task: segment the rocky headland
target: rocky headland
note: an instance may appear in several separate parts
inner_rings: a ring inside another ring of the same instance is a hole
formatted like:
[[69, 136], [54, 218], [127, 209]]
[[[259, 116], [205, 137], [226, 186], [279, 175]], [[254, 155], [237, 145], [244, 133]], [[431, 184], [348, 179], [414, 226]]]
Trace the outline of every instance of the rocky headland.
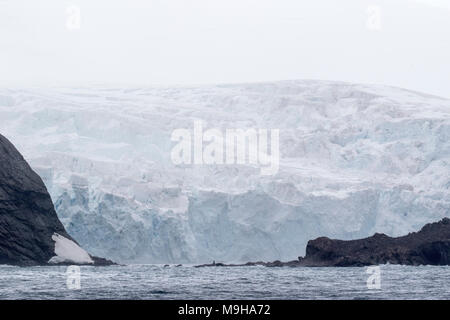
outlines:
[[338, 240], [322, 237], [308, 241], [306, 249], [306, 255], [295, 260], [286, 262], [277, 261], [269, 262], [249, 262], [245, 264], [232, 264], [214, 263], [201, 265], [196, 267], [219, 266], [248, 266], [261, 265], [269, 267], [353, 267], [383, 264], [414, 265], [450, 265], [450, 218], [444, 218], [438, 222], [427, 224], [419, 231], [400, 237], [390, 237], [384, 234], [377, 233], [371, 237], [355, 240]]
[[65, 264], [94, 265], [109, 265], [114, 263], [107, 259], [91, 256], [68, 234], [58, 218], [49, 194], [42, 180], [31, 168], [16, 148], [4, 136], [0, 135], [0, 264], [5, 264], [23, 266]]

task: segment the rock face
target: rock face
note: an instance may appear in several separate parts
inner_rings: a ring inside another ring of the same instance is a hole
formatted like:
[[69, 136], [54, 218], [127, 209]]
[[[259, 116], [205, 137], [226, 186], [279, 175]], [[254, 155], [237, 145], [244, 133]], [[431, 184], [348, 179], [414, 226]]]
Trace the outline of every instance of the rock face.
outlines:
[[314, 240], [310, 240], [307, 245], [305, 257], [300, 257], [296, 260], [287, 262], [276, 261], [270, 262], [249, 262], [245, 264], [235, 265], [228, 265], [220, 263], [207, 264], [196, 266], [200, 267], [225, 266], [250, 266], [261, 265], [269, 267], [281, 267], [285, 266], [294, 267], [352, 267], [374, 265], [390, 263], [390, 264], [413, 265], [450, 265], [450, 218], [445, 218], [438, 222], [425, 225], [419, 232], [411, 233], [405, 236], [395, 238], [382, 234], [376, 234], [371, 237], [363, 239], [346, 241], [344, 240], [335, 240], [325, 237], [321, 237]]
[[[76, 263], [83, 264], [108, 264], [112, 262], [101, 258], [85, 256], [85, 260], [71, 259], [71, 249], [76, 248], [78, 253], [85, 253], [71, 237], [60, 222], [54, 209], [53, 204], [45, 186], [41, 179], [30, 167], [15, 147], [4, 137], [0, 134], [0, 264], [7, 264], [25, 266], [47, 264], [53, 258], [54, 263], [72, 264]], [[58, 249], [62, 257], [55, 253], [56, 239], [61, 239]]]
[[306, 250], [306, 256], [303, 258], [299, 258], [299, 264], [307, 266], [361, 266], [390, 263], [391, 264], [414, 265], [450, 265], [450, 218], [445, 218], [438, 222], [425, 225], [419, 232], [414, 232], [402, 237], [393, 238], [383, 234], [377, 234], [368, 238], [348, 241], [334, 240], [324, 237], [309, 241]]

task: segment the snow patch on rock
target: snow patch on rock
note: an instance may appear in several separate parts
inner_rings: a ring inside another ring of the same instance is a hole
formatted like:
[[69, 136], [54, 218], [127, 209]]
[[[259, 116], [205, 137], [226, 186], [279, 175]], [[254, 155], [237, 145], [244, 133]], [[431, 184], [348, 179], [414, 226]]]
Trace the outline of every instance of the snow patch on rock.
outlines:
[[52, 257], [49, 261], [49, 263], [54, 264], [63, 263], [86, 264], [93, 264], [94, 262], [87, 252], [79, 246], [73, 241], [62, 236], [56, 233], [52, 234], [52, 238], [55, 242], [55, 252], [56, 256]]

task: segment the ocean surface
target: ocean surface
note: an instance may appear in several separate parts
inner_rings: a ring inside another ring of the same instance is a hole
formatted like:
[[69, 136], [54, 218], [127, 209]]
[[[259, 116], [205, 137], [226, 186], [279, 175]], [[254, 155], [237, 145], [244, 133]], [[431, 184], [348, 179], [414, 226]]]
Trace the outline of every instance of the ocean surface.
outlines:
[[367, 273], [367, 268], [301, 268], [235, 267], [195, 268], [191, 266], [133, 265], [123, 266], [97, 267], [82, 266], [79, 270], [63, 266], [22, 268], [2, 265], [0, 269], [0, 299], [450, 299], [450, 267], [426, 266], [415, 267], [388, 265], [382, 265], [379, 270], [380, 289], [369, 289], [367, 281], [371, 275]]

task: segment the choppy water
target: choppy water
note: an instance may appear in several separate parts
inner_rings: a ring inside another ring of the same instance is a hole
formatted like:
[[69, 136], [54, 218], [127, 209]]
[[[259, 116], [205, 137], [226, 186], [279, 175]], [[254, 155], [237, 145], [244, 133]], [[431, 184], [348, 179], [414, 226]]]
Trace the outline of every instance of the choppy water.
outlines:
[[245, 267], [225, 268], [221, 267], [209, 268], [195, 268], [190, 266], [174, 267], [166, 267], [155, 265], [131, 265], [127, 266], [95, 267], [81, 267], [80, 290], [69, 289], [67, 285], [67, 266], [22, 268], [7, 266], [0, 266], [0, 299], [450, 299], [450, 267], [414, 267], [385, 265], [381, 267], [381, 289], [368, 289], [366, 268], [287, 268]]

